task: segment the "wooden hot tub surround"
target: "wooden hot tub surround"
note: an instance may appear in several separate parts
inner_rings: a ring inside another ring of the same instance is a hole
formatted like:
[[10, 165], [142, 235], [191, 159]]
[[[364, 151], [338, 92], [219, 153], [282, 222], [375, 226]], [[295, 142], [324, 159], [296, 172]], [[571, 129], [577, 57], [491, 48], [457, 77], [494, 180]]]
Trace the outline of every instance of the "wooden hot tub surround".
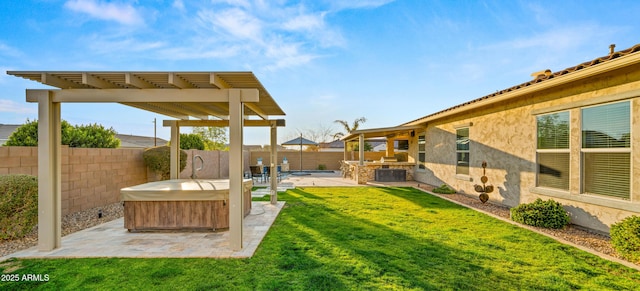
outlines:
[[[158, 230], [217, 230], [229, 228], [229, 200], [228, 179], [180, 179], [152, 182], [121, 189], [121, 197], [124, 202], [124, 227], [131, 231]], [[248, 215], [251, 210], [251, 197], [252, 179], [244, 179], [243, 184], [244, 216]]]

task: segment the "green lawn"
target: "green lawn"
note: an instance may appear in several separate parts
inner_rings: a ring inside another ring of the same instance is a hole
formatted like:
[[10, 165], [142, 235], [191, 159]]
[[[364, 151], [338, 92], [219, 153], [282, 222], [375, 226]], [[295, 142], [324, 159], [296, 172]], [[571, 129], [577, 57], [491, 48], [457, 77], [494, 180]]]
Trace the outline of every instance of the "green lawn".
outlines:
[[591, 290], [636, 290], [640, 284], [640, 272], [605, 260], [548, 238], [410, 188], [353, 187], [349, 188], [298, 188], [279, 195], [287, 204], [252, 259], [97, 259], [15, 260], [0, 268], [19, 267], [13, 274], [48, 274], [49, 282], [0, 282], [0, 289], [27, 287], [40, 287], [44, 289], [112, 289], [279, 290], [400, 289], [417, 290], [556, 290], [584, 289]]

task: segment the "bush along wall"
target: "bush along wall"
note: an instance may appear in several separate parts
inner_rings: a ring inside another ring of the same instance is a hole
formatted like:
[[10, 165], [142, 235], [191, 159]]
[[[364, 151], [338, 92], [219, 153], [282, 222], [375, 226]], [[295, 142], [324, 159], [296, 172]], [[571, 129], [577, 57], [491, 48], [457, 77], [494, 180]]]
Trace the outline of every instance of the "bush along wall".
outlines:
[[[170, 146], [160, 146], [146, 149], [143, 153], [143, 159], [146, 166], [151, 170], [155, 172], [160, 174], [162, 180], [168, 180], [170, 177]], [[184, 150], [180, 150], [180, 171], [184, 170], [186, 166], [187, 154]]]
[[27, 234], [32, 231], [37, 222], [38, 186], [37, 177], [29, 175], [0, 175], [0, 239], [15, 239], [23, 237]]
[[564, 227], [569, 223], [570, 219], [568, 214], [561, 204], [551, 199], [546, 201], [539, 198], [534, 201], [534, 202], [526, 204], [522, 204], [510, 209], [511, 217], [513, 221], [532, 226], [539, 227], [559, 229]]
[[622, 257], [635, 263], [640, 263], [640, 216], [635, 216], [628, 217], [621, 221], [612, 225], [610, 230], [611, 242], [614, 248]]

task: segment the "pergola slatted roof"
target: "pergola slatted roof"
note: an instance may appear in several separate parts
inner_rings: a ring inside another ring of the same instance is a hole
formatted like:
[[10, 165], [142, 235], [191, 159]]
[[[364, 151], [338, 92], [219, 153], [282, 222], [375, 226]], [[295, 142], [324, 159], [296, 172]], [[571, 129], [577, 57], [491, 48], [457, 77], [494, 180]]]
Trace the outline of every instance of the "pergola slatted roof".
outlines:
[[[136, 92], [126, 90], [169, 89], [176, 89], [169, 94], [179, 94], [184, 90], [193, 90], [204, 89], [213, 90], [236, 89], [250, 89], [257, 90], [259, 100], [253, 103], [247, 102], [244, 111], [244, 116], [258, 116], [265, 120], [270, 115], [286, 115], [252, 72], [99, 72], [51, 71], [9, 71], [9, 75], [17, 76], [61, 89], [77, 89], [81, 90], [104, 89], [122, 90], [128, 92]], [[150, 102], [149, 99], [142, 100], [132, 97], [130, 101], [119, 101], [118, 103], [181, 119], [208, 119], [212, 116], [222, 119], [228, 118], [229, 113], [228, 102], [217, 102], [212, 98], [210, 103], [205, 100], [178, 102], [164, 102], [159, 98], [158, 102]], [[97, 102], [102, 102], [96, 98]]]

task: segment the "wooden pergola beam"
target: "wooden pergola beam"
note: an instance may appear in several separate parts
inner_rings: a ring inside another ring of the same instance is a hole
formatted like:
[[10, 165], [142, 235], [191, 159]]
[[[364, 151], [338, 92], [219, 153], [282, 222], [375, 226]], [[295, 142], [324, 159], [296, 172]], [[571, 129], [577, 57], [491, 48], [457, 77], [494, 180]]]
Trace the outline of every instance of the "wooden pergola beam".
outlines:
[[242, 102], [259, 102], [259, 91], [256, 89], [70, 89], [60, 90], [38, 89], [26, 89], [26, 98], [27, 102], [38, 102], [39, 96], [52, 94], [52, 102], [60, 102], [71, 103], [75, 102], [88, 103], [96, 102], [101, 103], [160, 103], [167, 102], [171, 103], [182, 102], [199, 102], [203, 103], [220, 102], [228, 103], [231, 92], [238, 91]]
[[[229, 127], [229, 120], [163, 120], [163, 127], [169, 127], [175, 124], [180, 127]], [[286, 123], [284, 119], [268, 120], [250, 120], [244, 119], [244, 126], [249, 127], [270, 127], [274, 125], [278, 127], [284, 127]]]

